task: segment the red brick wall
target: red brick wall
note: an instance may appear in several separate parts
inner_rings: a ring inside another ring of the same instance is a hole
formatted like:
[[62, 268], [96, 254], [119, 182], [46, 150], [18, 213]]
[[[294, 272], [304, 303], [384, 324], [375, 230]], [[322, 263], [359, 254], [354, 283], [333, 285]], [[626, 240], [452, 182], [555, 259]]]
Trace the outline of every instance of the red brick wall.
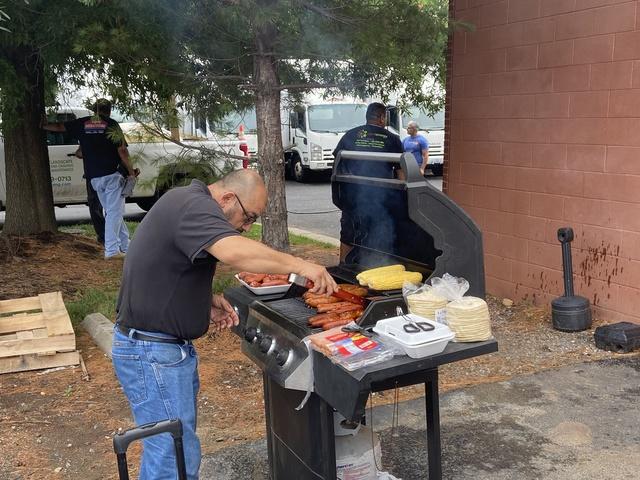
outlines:
[[591, 299], [598, 317], [613, 321], [624, 319], [640, 321], [640, 12], [639, 1], [618, 0], [456, 0], [452, 7], [453, 18], [475, 24], [475, 31], [457, 31], [451, 40], [452, 65], [449, 76], [447, 193], [470, 213], [483, 230], [488, 292], [517, 299], [528, 298], [543, 305], [562, 293], [561, 250], [555, 234], [559, 227], [571, 226], [574, 230], [573, 256], [575, 291]]

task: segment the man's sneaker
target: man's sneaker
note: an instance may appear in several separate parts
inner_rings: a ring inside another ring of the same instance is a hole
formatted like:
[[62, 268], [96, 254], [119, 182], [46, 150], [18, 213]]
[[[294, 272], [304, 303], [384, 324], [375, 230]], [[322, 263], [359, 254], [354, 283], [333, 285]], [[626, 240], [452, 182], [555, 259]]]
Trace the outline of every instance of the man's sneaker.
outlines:
[[105, 256], [106, 261], [107, 260], [115, 259], [119, 258], [122, 259], [126, 257], [125, 253], [119, 252], [113, 255], [107, 256]]

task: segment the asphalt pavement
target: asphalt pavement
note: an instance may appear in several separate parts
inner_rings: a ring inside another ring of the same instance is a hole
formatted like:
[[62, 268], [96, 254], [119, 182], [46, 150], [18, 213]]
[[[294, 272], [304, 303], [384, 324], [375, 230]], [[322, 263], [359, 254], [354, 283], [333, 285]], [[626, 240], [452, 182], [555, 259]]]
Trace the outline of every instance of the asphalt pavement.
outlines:
[[[448, 392], [440, 397], [443, 480], [630, 480], [639, 478], [640, 466], [640, 387], [640, 357], [627, 355], [618, 359], [582, 364], [514, 378], [508, 381], [489, 383]], [[420, 398], [398, 405], [399, 429], [392, 431], [393, 405], [373, 408], [374, 429], [381, 437], [383, 468], [402, 480], [427, 480], [426, 441], [424, 399]], [[268, 480], [266, 440], [260, 440], [235, 446], [204, 457], [201, 472], [201, 479], [247, 480]]]
[[[340, 212], [332, 202], [330, 182], [299, 183], [292, 181], [286, 181], [286, 192], [289, 227], [335, 238], [339, 238], [339, 228]], [[90, 222], [88, 207], [81, 205], [71, 205], [63, 208], [55, 207], [55, 214], [59, 225], [69, 225]], [[139, 221], [143, 218], [146, 212], [134, 204], [126, 204], [125, 215], [125, 220]], [[438, 189], [442, 189], [442, 177], [428, 179]], [[0, 226], [4, 224], [5, 212], [0, 212]]]

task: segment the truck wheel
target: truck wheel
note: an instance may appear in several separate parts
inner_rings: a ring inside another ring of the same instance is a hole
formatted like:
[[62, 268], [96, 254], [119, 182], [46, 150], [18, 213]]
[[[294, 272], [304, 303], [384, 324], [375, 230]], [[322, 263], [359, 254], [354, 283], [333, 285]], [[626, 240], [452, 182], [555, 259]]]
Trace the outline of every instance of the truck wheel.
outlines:
[[434, 176], [442, 176], [443, 174], [443, 164], [441, 163], [439, 164], [432, 164], [430, 167], [432, 172]]
[[292, 160], [292, 176], [295, 181], [303, 183], [309, 180], [310, 174], [308, 170], [304, 169], [300, 159], [295, 156]]
[[136, 204], [142, 209], [148, 212], [153, 206], [155, 204], [159, 197], [155, 195], [151, 197], [140, 198], [136, 200]]

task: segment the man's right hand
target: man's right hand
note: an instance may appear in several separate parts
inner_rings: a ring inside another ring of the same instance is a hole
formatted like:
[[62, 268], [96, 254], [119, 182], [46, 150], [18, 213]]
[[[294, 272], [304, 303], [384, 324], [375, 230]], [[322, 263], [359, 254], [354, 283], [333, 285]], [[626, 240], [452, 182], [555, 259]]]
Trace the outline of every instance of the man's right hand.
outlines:
[[338, 290], [338, 286], [326, 269], [325, 267], [309, 262], [304, 262], [300, 271], [296, 272], [305, 277], [313, 282], [314, 286], [310, 291], [315, 293], [331, 295], [334, 291]]

